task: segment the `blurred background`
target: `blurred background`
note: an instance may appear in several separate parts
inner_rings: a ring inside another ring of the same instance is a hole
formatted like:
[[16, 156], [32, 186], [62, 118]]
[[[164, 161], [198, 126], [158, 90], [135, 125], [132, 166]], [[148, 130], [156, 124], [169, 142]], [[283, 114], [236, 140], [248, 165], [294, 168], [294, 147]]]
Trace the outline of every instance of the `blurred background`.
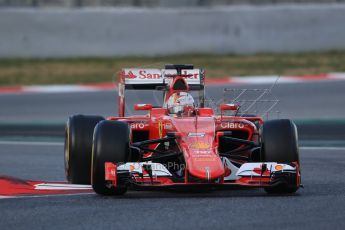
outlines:
[[164, 63], [192, 63], [207, 70], [208, 78], [223, 78], [231, 76], [268, 75], [306, 75], [345, 71], [345, 25], [345, 0], [160, 0], [0, 0], [0, 86], [12, 86], [46, 84], [65, 84], [111, 82], [114, 74], [123, 67], [145, 66], [157, 63], [161, 68]]

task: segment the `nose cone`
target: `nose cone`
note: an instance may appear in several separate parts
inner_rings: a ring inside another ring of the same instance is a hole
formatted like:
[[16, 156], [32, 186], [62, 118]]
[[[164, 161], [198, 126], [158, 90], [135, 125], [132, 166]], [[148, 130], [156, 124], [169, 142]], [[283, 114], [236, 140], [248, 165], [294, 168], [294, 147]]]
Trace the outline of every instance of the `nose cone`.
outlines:
[[172, 122], [177, 131], [181, 134], [182, 137], [180, 142], [180, 146], [182, 147], [185, 159], [188, 172], [190, 175], [204, 181], [211, 181], [218, 178], [223, 176], [225, 173], [224, 167], [214, 145], [215, 133], [215, 121], [214, 117], [184, 117], [182, 118], [176, 118], [172, 120]]
[[224, 175], [225, 171], [224, 172], [224, 167], [218, 155], [217, 155], [212, 151], [207, 150], [199, 151], [201, 150], [197, 150], [195, 151], [191, 151], [190, 157], [188, 158], [187, 163], [188, 170], [189, 174], [193, 176], [202, 180], [209, 181], [216, 179]]

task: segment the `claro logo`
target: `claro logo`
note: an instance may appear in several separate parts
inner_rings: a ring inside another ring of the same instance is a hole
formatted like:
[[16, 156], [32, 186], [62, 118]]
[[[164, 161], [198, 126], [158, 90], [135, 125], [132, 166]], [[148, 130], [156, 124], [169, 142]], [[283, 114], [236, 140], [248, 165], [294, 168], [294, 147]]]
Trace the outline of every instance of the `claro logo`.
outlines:
[[132, 129], [144, 129], [147, 125], [148, 127], [148, 124], [141, 122], [137, 123], [131, 123], [130, 126]]
[[228, 122], [222, 122], [220, 125], [221, 128], [226, 129], [240, 129], [245, 127], [246, 126], [242, 123]]

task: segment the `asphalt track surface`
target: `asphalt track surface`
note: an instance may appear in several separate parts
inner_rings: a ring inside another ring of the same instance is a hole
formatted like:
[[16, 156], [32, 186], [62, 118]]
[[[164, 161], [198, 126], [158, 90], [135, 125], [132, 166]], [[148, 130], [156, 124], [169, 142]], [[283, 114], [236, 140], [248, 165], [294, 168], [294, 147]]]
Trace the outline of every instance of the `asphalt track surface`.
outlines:
[[[268, 196], [262, 189], [242, 190], [214, 191], [191, 193], [156, 191], [131, 191], [122, 197], [102, 197], [94, 194], [62, 196], [32, 197], [0, 199], [0, 229], [136, 229], [301, 229], [344, 229], [345, 225], [345, 166], [345, 148], [301, 148], [302, 180], [305, 188], [299, 190], [296, 195], [288, 196]], [[50, 180], [64, 180], [63, 163], [63, 145], [58, 143], [16, 144], [1, 143], [1, 173], [22, 178]]]
[[[117, 93], [115, 90], [106, 92], [88, 92], [66, 93], [32, 94], [0, 95], [0, 122], [20, 122], [24, 123], [33, 122], [55, 122], [60, 123], [66, 121], [69, 115], [74, 114], [96, 114], [106, 116], [117, 115]], [[322, 82], [290, 83], [278, 83], [272, 90], [273, 94], [280, 100], [279, 104], [273, 111], [280, 111], [280, 118], [285, 117], [295, 119], [343, 119], [345, 116], [345, 81], [324, 81]], [[262, 89], [269, 88], [273, 85], [260, 84], [256, 85], [237, 85], [208, 86], [206, 92], [208, 97], [215, 99], [223, 98], [223, 87], [244, 89], [251, 88], [258, 88]], [[161, 101], [161, 95], [152, 98], [152, 92], [140, 93], [131, 94], [128, 98], [128, 104], [141, 103], [151, 103], [155, 104]]]

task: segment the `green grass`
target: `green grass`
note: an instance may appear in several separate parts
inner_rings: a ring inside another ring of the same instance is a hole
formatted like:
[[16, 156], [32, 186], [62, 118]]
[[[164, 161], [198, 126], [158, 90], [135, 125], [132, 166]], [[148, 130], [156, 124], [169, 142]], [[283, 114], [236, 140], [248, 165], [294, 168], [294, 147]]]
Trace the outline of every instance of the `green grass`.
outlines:
[[340, 72], [345, 71], [345, 51], [339, 52], [312, 53], [294, 54], [268, 54], [246, 55], [208, 55], [204, 54], [198, 55], [180, 55], [148, 58], [138, 57], [108, 58], [81, 58], [59, 59], [0, 59], [0, 86], [7, 86], [43, 84], [62, 84], [85, 83], [108, 82], [112, 81], [116, 73], [123, 67], [163, 67], [165, 63], [190, 63], [196, 66], [206, 68], [207, 78], [220, 78], [228, 76], [269, 75], [295, 75], [316, 74], [332, 72]]

